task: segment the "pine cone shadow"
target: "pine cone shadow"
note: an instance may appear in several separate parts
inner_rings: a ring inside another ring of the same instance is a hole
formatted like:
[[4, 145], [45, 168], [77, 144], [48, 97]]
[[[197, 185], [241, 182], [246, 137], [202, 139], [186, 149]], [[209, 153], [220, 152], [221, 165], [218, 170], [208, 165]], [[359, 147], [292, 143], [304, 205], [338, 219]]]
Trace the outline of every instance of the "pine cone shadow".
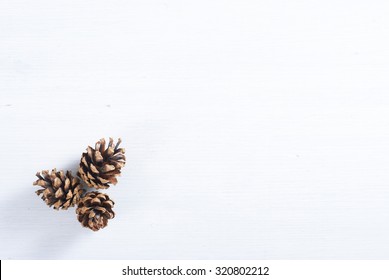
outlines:
[[[47, 206], [35, 193], [36, 188], [32, 185], [34, 178], [32, 173], [31, 182], [26, 182], [26, 187], [24, 192], [7, 201], [1, 205], [3, 217], [0, 221], [0, 228], [5, 229], [0, 232], [0, 259], [59, 259], [66, 258], [66, 253], [82, 239], [94, 233], [82, 227], [77, 218], [74, 207], [64, 210], [55, 210]], [[70, 170], [74, 173], [78, 165], [78, 163], [67, 166], [64, 170]], [[12, 252], [11, 250], [9, 245], [12, 244]]]

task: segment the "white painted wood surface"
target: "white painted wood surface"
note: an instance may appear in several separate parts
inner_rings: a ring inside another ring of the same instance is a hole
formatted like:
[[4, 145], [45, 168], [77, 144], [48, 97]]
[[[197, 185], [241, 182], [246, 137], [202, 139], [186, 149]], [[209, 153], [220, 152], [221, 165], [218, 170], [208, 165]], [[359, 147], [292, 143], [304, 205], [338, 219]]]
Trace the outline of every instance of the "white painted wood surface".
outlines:
[[[128, 1], [26, 1], [7, 1], [0, 1], [0, 129], [1, 133], [0, 196], [0, 259], [366, 259], [389, 258], [389, 5], [387, 1]], [[75, 170], [83, 150], [102, 137], [121, 137], [129, 160], [117, 185], [106, 191], [115, 201], [116, 218], [102, 231], [95, 233], [81, 227], [73, 210], [58, 212], [48, 208], [34, 193], [33, 183], [35, 171], [54, 168]]]

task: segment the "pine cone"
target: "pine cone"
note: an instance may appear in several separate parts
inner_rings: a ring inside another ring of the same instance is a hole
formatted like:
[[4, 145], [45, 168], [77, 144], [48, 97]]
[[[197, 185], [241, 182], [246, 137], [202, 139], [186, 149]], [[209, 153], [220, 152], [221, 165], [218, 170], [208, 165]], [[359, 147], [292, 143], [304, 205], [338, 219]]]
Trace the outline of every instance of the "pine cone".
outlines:
[[73, 206], [78, 203], [84, 191], [77, 177], [73, 177], [70, 171], [66, 171], [66, 176], [63, 170], [57, 172], [56, 169], [53, 169], [50, 174], [48, 170], [41, 171], [43, 172], [38, 172], [36, 175], [39, 179], [34, 182], [33, 185], [37, 185], [43, 188], [36, 191], [37, 195], [41, 197], [51, 208], [52, 205], [55, 210], [63, 209], [67, 209]]
[[85, 183], [90, 187], [98, 189], [107, 189], [111, 184], [116, 185], [117, 181], [116, 176], [120, 175], [121, 169], [125, 164], [125, 150], [122, 148], [117, 148], [121, 142], [120, 137], [115, 147], [111, 137], [108, 146], [105, 150], [105, 139], [102, 139], [95, 144], [95, 149], [89, 146], [86, 153], [83, 153], [81, 160], [78, 174]]
[[84, 198], [81, 199], [76, 210], [78, 217], [79, 222], [85, 227], [87, 227], [94, 231], [97, 231], [107, 226], [108, 220], [114, 218], [115, 214], [112, 208], [114, 206], [114, 202], [110, 199], [108, 195], [94, 191], [86, 194]]

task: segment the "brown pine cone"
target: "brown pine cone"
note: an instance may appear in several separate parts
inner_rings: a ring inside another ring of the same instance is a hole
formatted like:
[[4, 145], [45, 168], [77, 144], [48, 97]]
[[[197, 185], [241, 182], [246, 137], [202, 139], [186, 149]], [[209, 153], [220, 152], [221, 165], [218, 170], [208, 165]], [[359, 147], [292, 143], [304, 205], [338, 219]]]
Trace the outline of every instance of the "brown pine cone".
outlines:
[[107, 226], [108, 220], [114, 218], [115, 214], [113, 210], [114, 202], [110, 199], [108, 195], [94, 191], [86, 194], [85, 197], [81, 199], [76, 210], [78, 217], [79, 222], [85, 227], [87, 227], [94, 231], [97, 231]]
[[53, 206], [53, 208], [57, 210], [62, 209], [67, 209], [77, 204], [79, 201], [84, 191], [77, 177], [73, 177], [70, 171], [67, 171], [66, 174], [62, 170], [57, 172], [56, 169], [53, 169], [50, 174], [48, 170], [45, 170], [36, 174], [38, 178], [33, 184], [43, 188], [36, 191], [37, 195], [41, 197], [46, 203], [49, 207]]
[[125, 164], [125, 150], [122, 148], [118, 148], [122, 140], [119, 137], [117, 144], [114, 146], [112, 137], [110, 140], [107, 149], [105, 149], [106, 140], [102, 139], [95, 144], [95, 149], [89, 146], [86, 153], [83, 153], [82, 156], [78, 173], [82, 180], [90, 187], [98, 189], [107, 189], [111, 184], [116, 185], [117, 181], [117, 176], [121, 174], [121, 169]]

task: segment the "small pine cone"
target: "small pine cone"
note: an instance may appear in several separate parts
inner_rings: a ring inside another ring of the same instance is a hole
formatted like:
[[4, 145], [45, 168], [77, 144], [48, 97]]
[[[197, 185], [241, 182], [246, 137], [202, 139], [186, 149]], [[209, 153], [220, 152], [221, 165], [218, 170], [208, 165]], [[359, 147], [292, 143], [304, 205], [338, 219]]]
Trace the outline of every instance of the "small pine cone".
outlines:
[[95, 144], [95, 149], [89, 146], [86, 152], [82, 154], [79, 170], [78, 174], [81, 178], [89, 187], [99, 189], [106, 189], [112, 184], [116, 186], [117, 180], [116, 176], [120, 175], [121, 169], [125, 164], [125, 150], [122, 148], [118, 148], [122, 140], [119, 137], [117, 144], [114, 146], [112, 137], [110, 140], [107, 149], [105, 149], [106, 140], [102, 139]]
[[36, 174], [38, 178], [33, 184], [43, 188], [36, 191], [37, 195], [41, 197], [46, 203], [49, 207], [53, 206], [53, 208], [57, 210], [61, 209], [65, 210], [77, 204], [83, 194], [84, 190], [83, 190], [79, 180], [77, 177], [73, 177], [70, 171], [67, 171], [66, 174], [62, 170], [57, 172], [57, 170], [53, 169], [50, 174], [48, 170], [45, 170]]
[[79, 222], [85, 227], [87, 227], [94, 231], [97, 231], [107, 226], [108, 220], [114, 218], [115, 214], [113, 210], [114, 202], [110, 199], [108, 195], [94, 191], [86, 194], [85, 197], [81, 199], [76, 210], [78, 217]]

